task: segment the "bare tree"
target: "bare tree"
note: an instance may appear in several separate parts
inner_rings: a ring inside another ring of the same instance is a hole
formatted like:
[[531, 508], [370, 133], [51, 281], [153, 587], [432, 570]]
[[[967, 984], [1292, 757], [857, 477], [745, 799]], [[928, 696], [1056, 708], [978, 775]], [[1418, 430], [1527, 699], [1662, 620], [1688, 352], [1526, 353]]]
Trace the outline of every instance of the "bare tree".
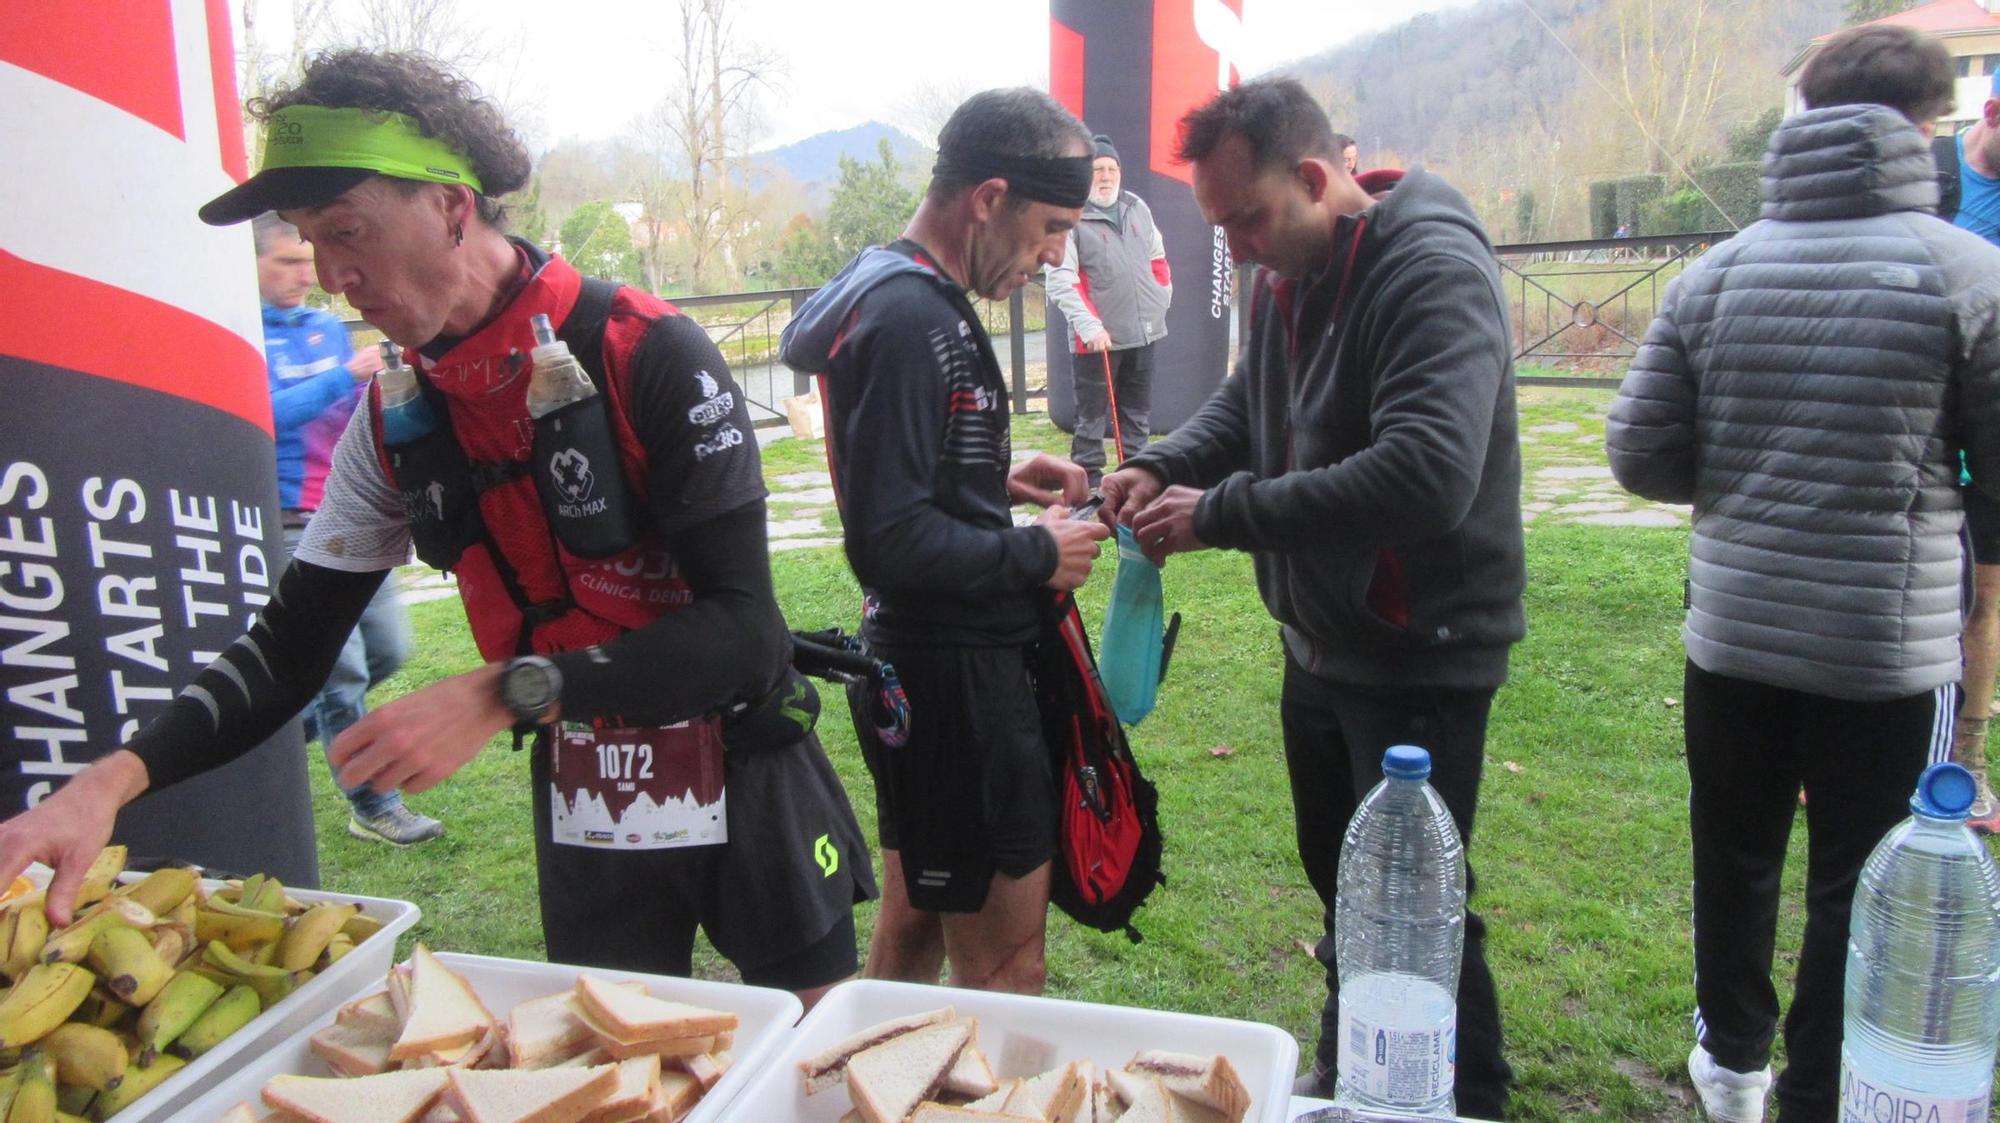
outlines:
[[734, 171], [746, 153], [755, 92], [771, 85], [779, 65], [776, 56], [739, 40], [725, 0], [677, 0], [672, 51], [676, 58], [662, 100], [635, 123], [631, 136], [633, 153], [650, 166], [638, 171], [633, 183], [647, 212], [640, 223], [644, 231], [660, 235], [642, 248], [649, 280], [658, 285], [656, 270], [674, 245], [687, 262], [688, 280], [696, 284], [734, 278], [733, 241], [743, 233], [737, 213], [745, 190], [744, 177]]

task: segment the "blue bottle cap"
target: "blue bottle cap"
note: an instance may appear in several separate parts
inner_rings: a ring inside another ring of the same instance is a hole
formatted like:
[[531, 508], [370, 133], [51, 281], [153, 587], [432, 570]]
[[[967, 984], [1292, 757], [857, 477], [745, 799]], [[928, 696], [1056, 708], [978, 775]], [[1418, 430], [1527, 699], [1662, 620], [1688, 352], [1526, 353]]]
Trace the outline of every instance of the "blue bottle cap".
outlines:
[[1933, 820], [1962, 821], [1968, 817], [1968, 811], [1977, 796], [1976, 782], [1970, 771], [1955, 763], [1946, 762], [1929, 766], [1921, 775], [1910, 805], [1914, 813]]
[[1421, 780], [1425, 779], [1431, 774], [1431, 762], [1429, 753], [1424, 748], [1408, 745], [1395, 745], [1386, 750], [1383, 760], [1383, 771], [1386, 776], [1395, 778]]

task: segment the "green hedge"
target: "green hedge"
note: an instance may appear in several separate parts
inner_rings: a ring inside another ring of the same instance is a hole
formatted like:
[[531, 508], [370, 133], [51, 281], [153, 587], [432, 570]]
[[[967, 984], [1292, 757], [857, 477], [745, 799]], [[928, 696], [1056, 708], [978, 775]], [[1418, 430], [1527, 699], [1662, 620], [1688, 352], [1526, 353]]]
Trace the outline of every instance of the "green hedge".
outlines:
[[1694, 179], [1707, 194], [1690, 185], [1660, 197], [1649, 206], [1643, 220], [1643, 233], [1670, 234], [1723, 230], [1746, 225], [1756, 220], [1760, 209], [1759, 164], [1752, 162], [1733, 162], [1710, 165], [1695, 172]]
[[1654, 232], [1644, 226], [1644, 214], [1666, 191], [1666, 177], [1656, 174], [1644, 174], [1594, 182], [1589, 188], [1589, 207], [1592, 238], [1610, 238], [1621, 223], [1630, 225], [1634, 234]]

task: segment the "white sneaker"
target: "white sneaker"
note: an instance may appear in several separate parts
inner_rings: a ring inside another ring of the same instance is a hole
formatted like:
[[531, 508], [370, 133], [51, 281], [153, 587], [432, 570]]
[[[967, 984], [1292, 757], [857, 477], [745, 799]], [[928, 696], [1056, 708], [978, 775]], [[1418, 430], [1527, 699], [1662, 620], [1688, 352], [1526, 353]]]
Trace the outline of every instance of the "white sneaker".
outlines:
[[1756, 1073], [1738, 1073], [1720, 1066], [1707, 1051], [1697, 1044], [1689, 1055], [1688, 1071], [1710, 1123], [1762, 1123], [1765, 1113], [1765, 1100], [1773, 1081], [1772, 1072], [1768, 1066]]

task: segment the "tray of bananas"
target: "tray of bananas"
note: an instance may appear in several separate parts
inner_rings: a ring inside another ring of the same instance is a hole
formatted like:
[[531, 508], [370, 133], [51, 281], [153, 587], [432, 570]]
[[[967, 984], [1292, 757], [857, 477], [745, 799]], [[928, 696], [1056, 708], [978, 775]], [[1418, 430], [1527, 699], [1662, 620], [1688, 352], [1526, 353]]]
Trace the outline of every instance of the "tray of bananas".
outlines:
[[142, 874], [125, 871], [126, 849], [111, 845], [91, 865], [70, 925], [52, 930], [42, 905], [46, 869], [36, 868], [0, 902], [0, 972], [9, 984], [0, 994], [0, 1119], [60, 1123], [87, 1120], [135, 1123], [167, 1119], [233, 1070], [239, 1055], [287, 1037], [377, 983], [393, 962], [397, 936], [416, 923], [421, 911], [410, 902], [294, 889], [261, 874], [236, 881], [204, 880], [193, 868], [169, 867]]

